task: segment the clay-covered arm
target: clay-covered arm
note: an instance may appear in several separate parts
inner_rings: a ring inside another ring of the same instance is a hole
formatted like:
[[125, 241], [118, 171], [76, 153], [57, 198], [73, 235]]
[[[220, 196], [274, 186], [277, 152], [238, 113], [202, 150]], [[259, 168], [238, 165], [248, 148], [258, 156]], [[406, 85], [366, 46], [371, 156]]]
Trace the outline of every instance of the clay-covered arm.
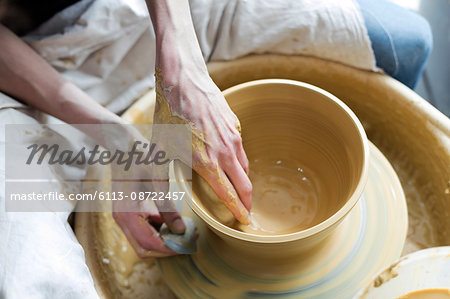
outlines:
[[[221, 92], [209, 76], [195, 33], [190, 13], [188, 0], [146, 0], [156, 35], [156, 75], [157, 106], [155, 110], [155, 120], [164, 123], [189, 123], [193, 129], [193, 168], [198, 173], [208, 182], [237, 220], [244, 224], [249, 224], [249, 212], [251, 205], [252, 185], [247, 175], [248, 167], [248, 161], [244, 151], [239, 130], [240, 126], [238, 119], [231, 110]], [[162, 109], [167, 105], [169, 109]]]

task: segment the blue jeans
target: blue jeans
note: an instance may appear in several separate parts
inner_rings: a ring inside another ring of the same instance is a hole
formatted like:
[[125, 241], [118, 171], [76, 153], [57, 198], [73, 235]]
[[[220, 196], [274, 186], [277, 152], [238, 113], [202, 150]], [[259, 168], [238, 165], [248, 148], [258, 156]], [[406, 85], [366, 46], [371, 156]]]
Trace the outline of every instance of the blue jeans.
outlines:
[[427, 21], [422, 17], [414, 12], [396, 5], [386, 0], [357, 0], [360, 6], [361, 10], [368, 32], [376, 60], [377, 66], [383, 69], [388, 74], [412, 89], [415, 87], [424, 69], [425, 63], [432, 49], [432, 35], [430, 27]]

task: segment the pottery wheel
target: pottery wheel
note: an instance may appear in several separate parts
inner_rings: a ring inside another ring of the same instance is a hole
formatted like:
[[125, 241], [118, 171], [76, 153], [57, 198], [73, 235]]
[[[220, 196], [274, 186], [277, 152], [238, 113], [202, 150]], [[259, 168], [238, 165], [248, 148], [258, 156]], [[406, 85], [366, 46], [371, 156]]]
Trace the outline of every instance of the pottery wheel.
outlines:
[[387, 266], [400, 256], [406, 236], [407, 226], [407, 213], [405, 200], [398, 178], [389, 163], [375, 146], [371, 143], [371, 161], [368, 181], [363, 197], [334, 232], [315, 253], [292, 263], [298, 263], [299, 272], [294, 276], [274, 279], [270, 274], [270, 268], [261, 277], [237, 271], [224, 263], [215, 253], [206, 239], [216, 242], [218, 238], [208, 230], [186, 203], [179, 207], [183, 215], [193, 217], [199, 229], [198, 252], [191, 256], [179, 256], [156, 260], [161, 272], [155, 267], [155, 259], [140, 260], [134, 253], [123, 234], [113, 220], [110, 213], [78, 213], [76, 223], [76, 233], [88, 254], [86, 258], [94, 277], [105, 277], [103, 281], [96, 280], [97, 289], [102, 291], [101, 295], [110, 298], [145, 298], [147, 293], [164, 298], [175, 297], [162, 280], [168, 281], [178, 297], [182, 298], [233, 297], [256, 297], [281, 295], [294, 298], [316, 296], [329, 298], [336, 294], [348, 299], [361, 287], [367, 283], [378, 270]]
[[189, 211], [189, 207], [183, 207], [183, 214], [188, 214], [195, 219], [200, 232], [198, 243], [198, 252], [190, 256], [179, 256], [157, 260], [163, 277], [178, 297], [183, 298], [248, 298], [280, 296], [287, 298], [311, 297], [332, 298], [338, 294], [340, 298], [350, 298], [363, 286], [367, 284], [378, 270], [387, 266], [400, 257], [406, 237], [407, 227], [407, 214], [406, 203], [400, 183], [393, 169], [381, 153], [371, 143], [371, 158], [368, 182], [362, 198], [328, 239], [311, 253], [292, 261], [292, 265], [297, 264], [298, 270], [297, 274], [284, 277], [272, 277], [270, 267], [262, 273], [258, 270], [252, 271], [252, 262], [249, 261], [245, 272], [232, 268], [224, 262], [216, 251], [221, 249], [219, 238], [208, 230], [198, 217]]
[[[450, 169], [445, 161], [449, 161], [450, 121], [416, 94], [393, 79], [383, 75], [361, 71], [340, 64], [309, 57], [273, 55], [259, 55], [242, 58], [234, 61], [210, 63], [208, 67], [213, 79], [222, 90], [245, 81], [267, 78], [284, 78], [298, 80], [313, 84], [333, 93], [346, 103], [357, 114], [370, 138], [390, 160], [402, 182], [408, 203], [409, 219], [408, 239], [403, 253], [434, 246], [449, 245], [449, 218], [448, 199], [450, 187]], [[154, 259], [146, 260], [139, 260], [132, 250], [122, 233], [108, 213], [77, 213], [75, 220], [75, 232], [86, 253], [86, 262], [91, 271], [99, 295], [103, 298], [175, 298], [163, 280]], [[134, 123], [150, 123], [152, 118], [154, 105], [154, 93], [150, 92], [130, 108], [124, 115], [126, 121]], [[359, 265], [367, 263], [372, 265], [378, 258], [369, 256], [366, 260], [360, 259], [354, 261]], [[362, 213], [361, 207], [355, 207], [352, 213]], [[402, 235], [393, 235], [392, 238], [398, 240]], [[385, 254], [376, 252], [374, 256], [380, 256]], [[383, 227], [386, 220], [378, 222]], [[378, 239], [371, 246], [381, 243]], [[351, 278], [340, 277], [345, 281]], [[393, 230], [398, 228], [389, 224]], [[367, 199], [363, 198], [359, 206]], [[379, 270], [386, 265], [379, 265]], [[360, 277], [352, 277], [357, 281]]]

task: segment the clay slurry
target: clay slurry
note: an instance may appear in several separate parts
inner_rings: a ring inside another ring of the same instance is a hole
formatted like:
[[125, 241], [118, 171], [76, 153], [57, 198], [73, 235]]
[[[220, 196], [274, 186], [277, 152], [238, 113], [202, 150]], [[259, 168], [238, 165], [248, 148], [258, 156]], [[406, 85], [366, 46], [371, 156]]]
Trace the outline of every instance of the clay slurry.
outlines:
[[274, 235], [291, 233], [311, 227], [319, 223], [324, 220], [319, 212], [319, 198], [321, 198], [319, 191], [323, 190], [313, 171], [296, 161], [286, 160], [276, 160], [268, 158], [258, 158], [250, 161], [250, 169], [249, 176], [253, 185], [253, 201], [251, 213], [252, 222], [248, 227], [237, 223], [234, 228], [248, 233]]

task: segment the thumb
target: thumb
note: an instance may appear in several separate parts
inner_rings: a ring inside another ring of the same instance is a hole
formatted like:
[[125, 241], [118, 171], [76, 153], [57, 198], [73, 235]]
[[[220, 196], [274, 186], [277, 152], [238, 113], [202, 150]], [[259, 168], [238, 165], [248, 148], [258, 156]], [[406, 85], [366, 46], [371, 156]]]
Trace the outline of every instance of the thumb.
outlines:
[[169, 190], [169, 164], [154, 167], [153, 173], [155, 174], [154, 178], [151, 183], [152, 192], [155, 192], [156, 195], [153, 199], [156, 206], [163, 220], [167, 225], [172, 232], [178, 234], [182, 234], [185, 232], [186, 228], [181, 216], [178, 212], [174, 203], [172, 199], [171, 194]]

